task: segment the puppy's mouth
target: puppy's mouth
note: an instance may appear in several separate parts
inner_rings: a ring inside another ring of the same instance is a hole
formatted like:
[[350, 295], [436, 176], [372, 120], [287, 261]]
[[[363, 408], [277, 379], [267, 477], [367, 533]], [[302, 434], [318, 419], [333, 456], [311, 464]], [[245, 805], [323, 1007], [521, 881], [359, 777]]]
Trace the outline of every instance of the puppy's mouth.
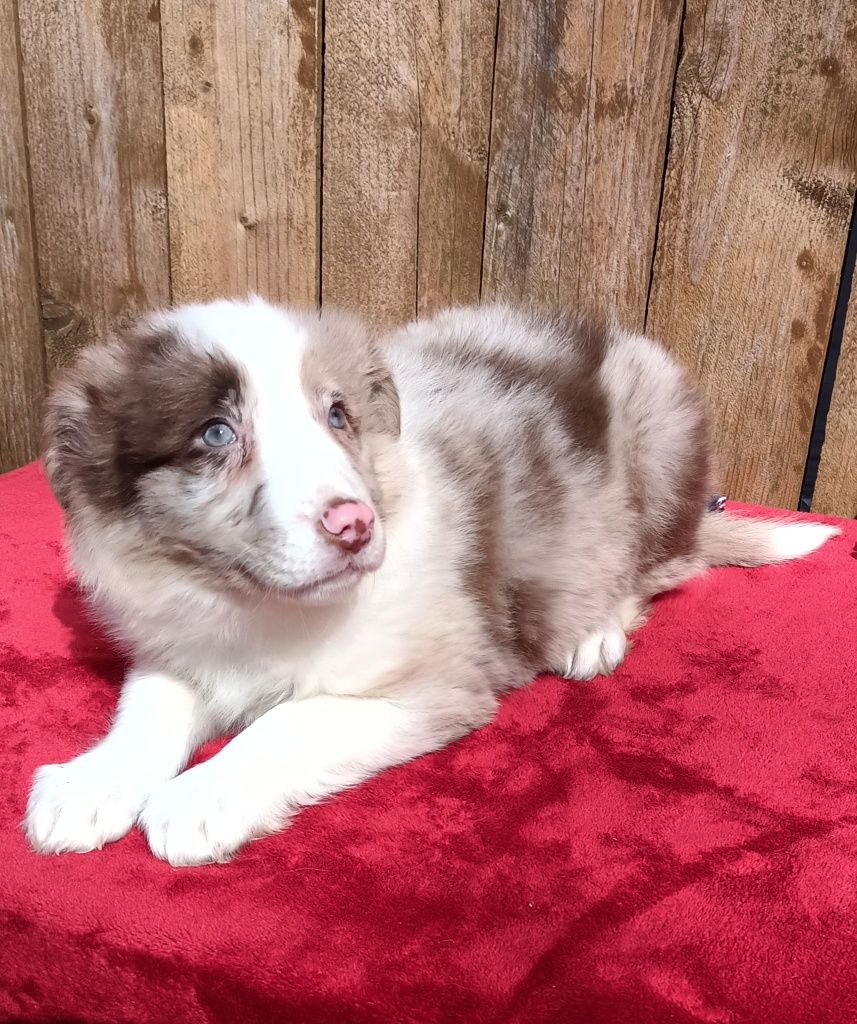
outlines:
[[366, 570], [350, 563], [341, 569], [303, 584], [295, 586], [281, 586], [277, 588], [278, 592], [288, 599], [313, 603], [327, 600], [353, 589], [362, 577]]
[[253, 591], [262, 592], [270, 597], [311, 604], [328, 602], [344, 595], [354, 588], [364, 575], [371, 571], [372, 567], [349, 562], [343, 567], [300, 584], [287, 584], [271, 579], [266, 579], [248, 567], [241, 566], [241, 574], [245, 582], [251, 584]]

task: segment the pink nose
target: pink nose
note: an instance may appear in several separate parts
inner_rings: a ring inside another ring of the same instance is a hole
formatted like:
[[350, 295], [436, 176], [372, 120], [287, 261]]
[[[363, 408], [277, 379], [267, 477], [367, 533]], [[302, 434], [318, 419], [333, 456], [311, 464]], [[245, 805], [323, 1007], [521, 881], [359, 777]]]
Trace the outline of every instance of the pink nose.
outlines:
[[375, 516], [374, 512], [366, 503], [355, 501], [338, 501], [329, 506], [321, 516], [322, 531], [328, 540], [348, 551], [354, 553], [366, 546], [371, 539]]

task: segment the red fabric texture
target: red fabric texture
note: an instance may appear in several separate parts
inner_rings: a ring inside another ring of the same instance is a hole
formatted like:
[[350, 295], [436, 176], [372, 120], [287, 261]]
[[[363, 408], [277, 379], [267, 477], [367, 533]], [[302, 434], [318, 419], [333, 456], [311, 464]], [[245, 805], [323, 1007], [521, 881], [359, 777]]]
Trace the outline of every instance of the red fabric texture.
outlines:
[[62, 567], [61, 518], [37, 466], [0, 478], [0, 766], [0, 1021], [201, 1022], [560, 1024], [845, 1024], [857, 1019], [857, 522], [842, 523], [846, 534], [803, 562], [754, 570], [720, 569], [661, 599], [616, 676], [583, 684], [546, 677], [505, 699], [496, 722], [446, 749], [394, 770], [300, 815], [286, 832], [247, 847], [228, 865], [176, 870], [152, 857], [138, 832], [96, 854], [43, 857], [29, 852], [19, 827], [32, 774], [39, 764], [70, 759], [105, 730], [115, 701], [123, 666], [86, 614]]

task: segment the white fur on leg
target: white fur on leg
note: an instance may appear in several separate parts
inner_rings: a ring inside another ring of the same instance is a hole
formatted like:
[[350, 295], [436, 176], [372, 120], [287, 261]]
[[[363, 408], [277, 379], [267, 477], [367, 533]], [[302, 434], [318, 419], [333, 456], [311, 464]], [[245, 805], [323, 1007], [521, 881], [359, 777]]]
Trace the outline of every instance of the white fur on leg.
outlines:
[[180, 770], [200, 736], [201, 714], [197, 697], [185, 684], [161, 674], [132, 673], [124, 685], [116, 719], [110, 732], [96, 747], [65, 764], [44, 765], [36, 773], [23, 825], [31, 846], [40, 853], [87, 852], [119, 838], [129, 832], [150, 789]]
[[647, 617], [647, 610], [642, 599], [636, 596], [628, 596], [619, 603], [616, 614], [625, 633], [631, 633], [643, 625]]
[[38, 853], [87, 852], [120, 838], [130, 830], [146, 794], [145, 780], [123, 775], [111, 758], [99, 750], [93, 750], [66, 764], [45, 765], [37, 771], [28, 803], [24, 826], [30, 844]]
[[841, 533], [837, 527], [815, 522], [794, 522], [772, 526], [770, 535], [771, 559], [777, 561], [784, 561], [806, 556], [820, 547], [830, 538]]
[[619, 620], [614, 620], [602, 631], [596, 631], [584, 638], [569, 656], [561, 674], [566, 678], [588, 680], [599, 674], [610, 675], [624, 659], [627, 647], [627, 640], [625, 632]]
[[323, 695], [278, 705], [249, 726], [212, 759], [159, 786], [148, 798], [138, 820], [155, 855], [177, 866], [226, 860], [249, 840], [278, 830], [299, 807], [317, 802], [327, 796], [358, 783], [385, 768], [440, 747], [488, 718], [466, 710], [456, 722], [447, 706], [442, 720], [424, 708], [408, 707], [388, 699]]

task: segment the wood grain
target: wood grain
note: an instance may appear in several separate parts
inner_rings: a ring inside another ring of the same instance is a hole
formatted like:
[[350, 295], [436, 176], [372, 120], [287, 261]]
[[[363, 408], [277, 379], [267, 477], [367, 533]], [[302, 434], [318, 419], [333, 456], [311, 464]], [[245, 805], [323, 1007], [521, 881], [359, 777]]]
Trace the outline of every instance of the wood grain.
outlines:
[[484, 262], [483, 294], [488, 298], [536, 299], [615, 313], [625, 325], [639, 329], [643, 326], [653, 251], [681, 17], [680, 0], [647, 0], [629, 5], [621, 0], [588, 0], [573, 7], [558, 0], [542, 3], [512, 0], [501, 5], [495, 79]]
[[258, 0], [248, 5], [237, 0], [162, 0], [164, 89], [169, 190], [172, 282], [174, 297], [180, 301], [257, 292], [268, 299], [314, 306], [319, 297], [320, 161], [320, 3], [315, 0]]
[[857, 287], [853, 282], [842, 341], [835, 382], [812, 505], [813, 512], [857, 518]]
[[479, 299], [485, 210], [497, 7], [497, 0], [443, 0], [430, 4], [416, 2], [413, 7], [420, 130], [418, 187], [417, 312], [423, 317], [444, 306], [474, 302]]
[[472, 301], [478, 298], [497, 0], [442, 0], [432, 5], [384, 0], [369, 5], [356, 0], [331, 0], [326, 4], [323, 229], [323, 300], [361, 311], [380, 324], [394, 323], [445, 304]]
[[142, 308], [167, 302], [169, 296], [158, 10], [156, 3], [117, 4], [106, 0], [18, 0], [31, 174], [48, 367], [66, 363], [81, 346], [99, 340]]
[[6, 3], [0, 9], [0, 195], [2, 201], [0, 228], [0, 365], [2, 369], [2, 388], [0, 392], [0, 473], [32, 460], [38, 453], [41, 409], [44, 387], [44, 349], [39, 311], [38, 290], [31, 218], [16, 20], [13, 5]]
[[775, 5], [755, 0], [689, 0], [684, 31], [684, 54], [679, 69], [671, 141], [648, 326], [698, 377], [709, 396], [724, 488], [731, 497], [793, 508], [797, 505], [857, 179], [857, 10], [851, 0], [833, 0], [817, 5], [791, 0]]
[[406, 16], [400, 25], [394, 0], [377, 0], [370, 5], [358, 0], [326, 0], [323, 153], [322, 301], [367, 314], [378, 324], [386, 325], [412, 317], [415, 311], [418, 234], [420, 116], [417, 83], [413, 19]]

